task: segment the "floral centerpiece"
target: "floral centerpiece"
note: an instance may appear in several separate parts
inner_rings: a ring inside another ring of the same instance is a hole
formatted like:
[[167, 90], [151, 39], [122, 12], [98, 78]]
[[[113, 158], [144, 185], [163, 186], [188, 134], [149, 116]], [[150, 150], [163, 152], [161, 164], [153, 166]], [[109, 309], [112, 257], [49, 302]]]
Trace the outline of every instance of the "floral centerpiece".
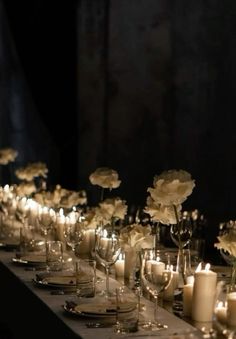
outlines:
[[45, 163], [40, 162], [36, 162], [34, 163], [30, 163], [24, 167], [22, 167], [16, 170], [15, 173], [18, 179], [28, 181], [28, 182], [33, 180], [33, 179], [37, 177], [41, 177], [46, 178], [47, 176], [48, 170]]
[[[11, 148], [3, 148], [1, 149], [0, 150], [0, 165], [3, 165], [5, 168], [7, 164], [8, 165], [10, 166], [11, 163], [13, 163], [18, 155], [18, 152], [15, 150]], [[2, 182], [2, 171], [1, 169], [0, 176], [0, 184], [4, 184]], [[12, 177], [12, 172], [11, 168], [9, 168], [10, 178]]]
[[112, 198], [108, 198], [103, 201], [99, 204], [99, 206], [96, 211], [98, 216], [100, 216], [100, 217], [104, 224], [106, 223], [110, 223], [114, 225], [116, 221], [125, 219], [124, 218], [127, 213], [127, 208], [126, 201], [121, 199], [120, 197], [114, 197]]
[[105, 189], [107, 189], [111, 190], [120, 186], [121, 182], [119, 179], [118, 172], [113, 169], [106, 167], [100, 167], [95, 170], [89, 177], [89, 179], [92, 185], [96, 185], [102, 188], [101, 197], [101, 201], [103, 200], [104, 190]]
[[151, 227], [150, 225], [146, 225], [144, 226], [140, 224], [134, 223], [135, 224], [128, 225], [122, 228], [121, 227], [120, 234], [120, 238], [119, 238], [121, 246], [124, 252], [128, 251], [132, 249], [137, 252], [141, 250], [143, 248], [152, 248], [153, 246], [153, 236], [151, 233]]
[[218, 242], [214, 244], [214, 248], [215, 247], [219, 250], [226, 262], [232, 266], [231, 276], [230, 287], [231, 290], [235, 291], [236, 279], [236, 228], [235, 226], [230, 228], [224, 234], [217, 236]]
[[147, 205], [144, 210], [145, 212], [149, 214], [154, 221], [159, 222], [166, 225], [176, 225], [177, 241], [178, 246], [179, 250], [179, 255], [182, 259], [183, 255], [183, 244], [182, 240], [183, 232], [182, 224], [180, 220], [182, 204], [192, 192], [195, 186], [195, 182], [187, 171], [181, 170], [170, 170], [162, 172], [159, 176], [154, 176], [153, 187], [148, 187], [147, 191], [151, 194], [147, 199]]
[[19, 185], [18, 191], [22, 193], [18, 193], [21, 194], [23, 193], [21, 192], [25, 192], [26, 195], [30, 195], [38, 190], [35, 183], [35, 179], [39, 177], [44, 178], [48, 177], [47, 176], [48, 170], [46, 166], [46, 164], [40, 162], [36, 162], [34, 163], [30, 163], [24, 167], [23, 167], [16, 169], [15, 174], [18, 179], [22, 181]]
[[120, 231], [119, 241], [122, 249], [125, 254], [125, 260], [124, 275], [125, 279], [129, 280], [134, 278], [135, 271], [140, 269], [140, 259], [141, 261], [140, 254], [141, 250], [145, 248], [153, 248], [154, 239], [152, 233], [151, 235], [152, 230], [150, 225], [146, 225], [144, 226], [135, 222], [134, 224], [128, 225], [122, 228]]
[[6, 165], [10, 163], [10, 162], [14, 162], [17, 156], [18, 156], [18, 152], [15, 150], [11, 148], [2, 148], [4, 149], [0, 149], [0, 165]]

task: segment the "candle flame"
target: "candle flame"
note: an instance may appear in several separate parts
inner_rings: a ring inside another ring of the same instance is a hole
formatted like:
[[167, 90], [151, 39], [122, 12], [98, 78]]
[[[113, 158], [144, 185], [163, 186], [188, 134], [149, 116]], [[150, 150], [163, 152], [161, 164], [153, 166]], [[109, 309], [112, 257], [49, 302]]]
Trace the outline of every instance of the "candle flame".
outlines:
[[200, 262], [197, 267], [195, 271], [196, 272], [198, 272], [202, 270], [202, 263]]
[[103, 237], [107, 238], [108, 233], [106, 229], [104, 230], [103, 231]]
[[208, 262], [205, 267], [205, 270], [208, 271], [209, 271], [211, 266]]

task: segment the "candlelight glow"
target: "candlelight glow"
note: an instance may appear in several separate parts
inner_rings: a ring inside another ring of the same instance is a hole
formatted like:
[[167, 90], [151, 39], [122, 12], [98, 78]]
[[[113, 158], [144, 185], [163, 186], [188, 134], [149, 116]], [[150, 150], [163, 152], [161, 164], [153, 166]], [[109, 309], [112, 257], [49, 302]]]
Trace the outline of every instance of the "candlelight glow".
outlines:
[[202, 270], [202, 263], [199, 263], [199, 264], [196, 269], [195, 272], [198, 272]]

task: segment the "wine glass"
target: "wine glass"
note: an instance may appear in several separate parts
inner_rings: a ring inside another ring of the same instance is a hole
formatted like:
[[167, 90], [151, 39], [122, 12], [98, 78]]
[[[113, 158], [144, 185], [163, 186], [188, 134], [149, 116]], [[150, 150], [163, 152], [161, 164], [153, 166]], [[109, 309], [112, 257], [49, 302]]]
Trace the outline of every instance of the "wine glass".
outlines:
[[64, 234], [66, 241], [66, 243], [72, 250], [74, 254], [77, 246], [81, 243], [84, 237], [84, 230], [82, 227], [80, 222], [77, 222], [73, 223], [65, 224], [64, 230]]
[[97, 230], [95, 244], [95, 255], [98, 260], [103, 267], [105, 268], [106, 274], [106, 289], [105, 293], [106, 297], [111, 297], [109, 296], [114, 295], [110, 292], [109, 285], [109, 272], [110, 268], [116, 261], [121, 251], [121, 249], [119, 241], [119, 237], [118, 233], [114, 230], [114, 225], [110, 224], [106, 224], [108, 225], [102, 226]]
[[146, 329], [165, 329], [169, 327], [165, 324], [159, 322], [158, 315], [158, 298], [161, 292], [163, 292], [169, 287], [172, 280], [173, 275], [172, 270], [170, 264], [170, 256], [165, 251], [149, 249], [144, 249], [142, 252], [141, 278], [141, 282], [143, 293], [149, 293], [153, 297], [155, 302], [154, 311], [154, 321], [149, 321], [144, 323], [142, 327]]
[[38, 217], [37, 217], [40, 228], [45, 238], [45, 246], [48, 239], [48, 234], [50, 230], [51, 230], [53, 225], [56, 220], [56, 215], [55, 211], [51, 208], [45, 206], [43, 207], [39, 207]]
[[188, 213], [189, 212], [183, 212], [182, 216], [178, 223], [174, 224], [171, 225], [170, 230], [170, 235], [173, 242], [174, 242], [176, 246], [180, 248], [180, 247], [183, 248], [188, 245], [191, 239], [193, 230], [192, 225], [191, 219]]

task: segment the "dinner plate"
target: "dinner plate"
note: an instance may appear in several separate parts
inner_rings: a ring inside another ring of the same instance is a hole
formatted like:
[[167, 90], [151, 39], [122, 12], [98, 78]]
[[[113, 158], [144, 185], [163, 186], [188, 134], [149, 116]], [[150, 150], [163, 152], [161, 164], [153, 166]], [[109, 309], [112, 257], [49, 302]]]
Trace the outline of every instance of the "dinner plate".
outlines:
[[19, 247], [19, 241], [11, 239], [5, 239], [0, 240], [0, 248], [3, 249], [9, 250], [14, 249], [20, 248]]
[[[53, 288], [68, 288], [75, 287], [76, 280], [74, 275], [58, 274], [54, 275], [52, 274], [44, 275], [46, 274], [39, 275], [41, 274], [37, 274], [35, 279], [33, 279], [34, 283], [39, 286], [41, 286]], [[79, 283], [82, 284], [88, 283], [91, 280], [84, 274], [79, 277]]]
[[33, 254], [31, 255], [25, 255], [18, 257], [16, 257], [12, 258], [12, 262], [17, 264], [28, 265], [46, 265], [46, 258], [45, 254]]
[[[105, 317], [116, 316], [116, 307], [115, 303], [113, 304], [101, 303], [103, 302], [95, 303], [85, 303], [79, 304], [77, 305], [73, 303], [67, 302], [63, 307], [66, 312], [75, 315], [87, 317]], [[136, 308], [136, 304], [132, 302], [127, 302], [122, 305], [119, 312], [127, 313], [132, 311]]]

